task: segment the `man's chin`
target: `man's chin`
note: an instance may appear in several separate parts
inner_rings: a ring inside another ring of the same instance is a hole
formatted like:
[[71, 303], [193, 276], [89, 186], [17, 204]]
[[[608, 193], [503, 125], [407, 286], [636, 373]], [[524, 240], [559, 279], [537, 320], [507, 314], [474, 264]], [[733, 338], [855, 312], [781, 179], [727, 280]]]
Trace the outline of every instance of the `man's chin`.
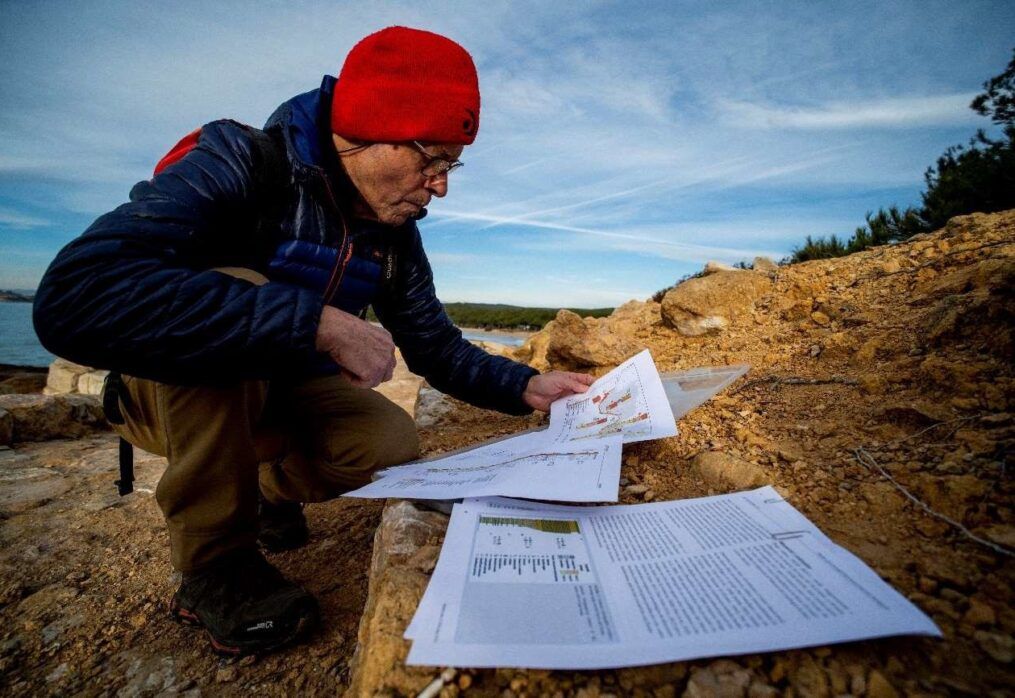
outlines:
[[425, 208], [417, 208], [413, 211], [403, 212], [401, 211], [392, 213], [379, 218], [380, 222], [389, 226], [396, 227], [401, 225], [411, 219], [415, 220], [419, 220], [427, 215], [427, 209]]

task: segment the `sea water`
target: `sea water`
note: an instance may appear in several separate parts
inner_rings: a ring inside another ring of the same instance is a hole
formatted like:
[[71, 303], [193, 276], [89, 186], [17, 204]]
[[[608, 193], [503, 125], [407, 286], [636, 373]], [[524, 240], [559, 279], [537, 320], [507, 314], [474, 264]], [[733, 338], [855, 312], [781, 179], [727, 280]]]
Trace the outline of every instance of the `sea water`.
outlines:
[[0, 364], [23, 366], [46, 367], [56, 358], [43, 348], [34, 331], [31, 320], [32, 304], [25, 302], [0, 302]]
[[[0, 302], [0, 364], [46, 367], [56, 358], [43, 348], [34, 331], [31, 320], [32, 303], [19, 302]], [[465, 338], [494, 342], [514, 346], [522, 344], [521, 339], [507, 335], [500, 335], [493, 333], [478, 333], [464, 332]]]

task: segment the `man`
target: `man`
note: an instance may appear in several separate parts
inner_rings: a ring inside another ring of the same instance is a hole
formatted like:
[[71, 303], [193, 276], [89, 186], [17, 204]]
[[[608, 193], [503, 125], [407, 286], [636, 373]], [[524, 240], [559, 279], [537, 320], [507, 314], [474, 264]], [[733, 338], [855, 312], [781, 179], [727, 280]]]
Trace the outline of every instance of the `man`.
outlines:
[[[58, 254], [39, 287], [34, 317], [37, 333], [47, 349], [73, 360], [123, 373], [120, 433], [134, 444], [169, 459], [155, 496], [168, 523], [172, 563], [183, 575], [170, 609], [177, 620], [206, 627], [216, 651], [237, 654], [273, 649], [299, 637], [318, 620], [317, 602], [306, 591], [285, 579], [258, 551], [297, 548], [308, 539], [301, 503], [326, 501], [367, 482], [375, 470], [417, 458], [418, 442], [412, 419], [371, 388], [391, 378], [396, 344], [411, 369], [439, 389], [473, 404], [515, 414], [547, 409], [553, 400], [585, 389], [592, 379], [581, 374], [547, 373], [483, 352], [463, 339], [438, 302], [416, 224], [433, 197], [443, 197], [463, 149], [475, 139], [480, 115], [478, 82], [472, 58], [462, 47], [441, 35], [394, 26], [367, 37], [352, 49], [337, 80], [326, 76], [320, 88], [288, 100], [270, 117], [263, 132], [229, 121], [212, 122], [184, 139], [160, 162], [153, 179], [136, 184], [127, 203], [102, 216]], [[372, 305], [384, 330], [361, 319]]]

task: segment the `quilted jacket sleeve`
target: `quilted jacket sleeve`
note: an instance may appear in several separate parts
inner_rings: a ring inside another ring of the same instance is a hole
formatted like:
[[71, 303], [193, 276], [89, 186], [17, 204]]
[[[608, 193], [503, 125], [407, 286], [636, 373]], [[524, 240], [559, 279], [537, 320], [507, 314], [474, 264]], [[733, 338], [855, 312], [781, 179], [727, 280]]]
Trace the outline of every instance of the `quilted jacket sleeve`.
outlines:
[[535, 369], [506, 358], [491, 355], [464, 339], [461, 332], [450, 319], [436, 296], [431, 269], [423, 248], [418, 231], [413, 224], [409, 233], [412, 238], [399, 270], [399, 291], [386, 301], [375, 303], [375, 310], [384, 327], [392, 334], [410, 370], [426, 378], [435, 388], [471, 404], [512, 414], [529, 414], [532, 410], [520, 399], [529, 379], [539, 373]]
[[315, 358], [314, 342], [322, 305], [317, 293], [273, 281], [260, 287], [209, 269], [221, 266], [255, 266], [259, 241], [252, 239], [256, 209], [252, 173], [254, 153], [248, 128], [234, 122], [222, 121], [205, 125], [195, 148], [149, 181], [140, 182], [132, 189], [129, 202], [98, 218], [82, 235], [63, 248], [46, 272], [37, 291], [33, 319], [39, 339], [51, 352], [79, 363], [170, 383], [213, 384], [248, 378], [266, 378], [290, 372]]

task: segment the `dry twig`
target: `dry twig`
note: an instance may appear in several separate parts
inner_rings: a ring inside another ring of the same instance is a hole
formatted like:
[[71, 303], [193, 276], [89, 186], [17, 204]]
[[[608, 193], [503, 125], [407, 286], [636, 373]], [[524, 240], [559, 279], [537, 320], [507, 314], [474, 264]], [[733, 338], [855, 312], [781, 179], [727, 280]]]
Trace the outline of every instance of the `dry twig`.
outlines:
[[933, 517], [945, 522], [973, 541], [985, 546], [999, 554], [1015, 558], [1015, 551], [978, 536], [972, 532], [961, 523], [935, 510], [914, 495], [902, 485], [861, 446], [853, 451], [857, 461], [866, 468], [874, 470], [886, 479], [908, 499]]

